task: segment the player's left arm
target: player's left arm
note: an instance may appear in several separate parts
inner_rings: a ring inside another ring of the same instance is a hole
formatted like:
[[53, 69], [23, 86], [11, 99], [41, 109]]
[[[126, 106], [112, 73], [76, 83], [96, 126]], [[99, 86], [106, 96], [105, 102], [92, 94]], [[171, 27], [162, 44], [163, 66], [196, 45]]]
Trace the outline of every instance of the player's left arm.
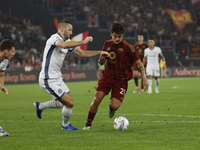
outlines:
[[107, 52], [103, 51], [83, 51], [81, 48], [77, 47], [74, 52], [74, 54], [75, 54], [83, 58], [87, 58], [96, 56], [101, 54], [102, 55], [106, 55], [106, 57], [109, 57], [111, 55]]
[[136, 61], [135, 62], [138, 68], [138, 71], [140, 71], [142, 77], [143, 83], [144, 88], [145, 86], [145, 90], [146, 92], [146, 88], [147, 90], [149, 85], [147, 79], [146, 80], [146, 75], [145, 70], [143, 64], [140, 59]]
[[3, 92], [8, 96], [8, 91], [4, 86], [4, 78], [5, 72], [0, 72], [0, 87]]
[[67, 41], [67, 42], [60, 40], [57, 42], [56, 41], [56, 46], [58, 46], [58, 47], [66, 49], [67, 48], [72, 48], [86, 44], [88, 44], [88, 43], [93, 41], [93, 37], [91, 36], [86, 37], [83, 41]]

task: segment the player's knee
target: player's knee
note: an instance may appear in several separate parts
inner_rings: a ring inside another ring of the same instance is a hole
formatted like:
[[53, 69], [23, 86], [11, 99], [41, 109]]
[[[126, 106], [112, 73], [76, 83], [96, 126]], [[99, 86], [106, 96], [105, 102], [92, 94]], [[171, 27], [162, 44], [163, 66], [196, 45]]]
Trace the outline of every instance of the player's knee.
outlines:
[[93, 103], [95, 105], [99, 105], [101, 103], [102, 99], [98, 97], [95, 97]]
[[68, 108], [73, 108], [74, 104], [73, 99], [71, 98], [67, 98], [69, 99], [65, 99], [61, 101], [63, 105], [64, 105]]
[[119, 108], [121, 104], [112, 103], [111, 105], [112, 109], [116, 111], [117, 109], [118, 111], [118, 107]]
[[67, 104], [71, 109], [74, 105], [73, 99], [70, 99]]

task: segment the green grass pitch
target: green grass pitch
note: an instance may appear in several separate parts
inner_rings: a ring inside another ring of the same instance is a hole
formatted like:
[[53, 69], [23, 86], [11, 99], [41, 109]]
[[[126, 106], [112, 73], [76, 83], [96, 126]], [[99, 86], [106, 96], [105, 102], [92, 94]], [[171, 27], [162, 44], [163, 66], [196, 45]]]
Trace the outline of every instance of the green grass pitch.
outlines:
[[[87, 149], [96, 150], [144, 150], [183, 150], [200, 149], [200, 93], [200, 78], [171, 78], [169, 79], [160, 79], [160, 93], [155, 95], [153, 86], [153, 94], [132, 94], [135, 87], [133, 80], [129, 81], [129, 87], [123, 103], [112, 119], [108, 118], [108, 107], [110, 99], [110, 95], [106, 96], [99, 107], [98, 112], [94, 120], [91, 130], [87, 131], [64, 131], [60, 129], [62, 121], [61, 109], [47, 109], [43, 111], [42, 119], [38, 119], [33, 106], [33, 102], [37, 101], [42, 102], [52, 100], [51, 97], [40, 89], [39, 84], [11, 85], [5, 85], [9, 91], [9, 97], [0, 91], [0, 126], [11, 135], [7, 137], [0, 137], [0, 150], [56, 150], [89, 150]], [[97, 81], [90, 82], [74, 82], [67, 83], [75, 103], [70, 121], [73, 126], [82, 129], [85, 124], [89, 107], [94, 98], [95, 88]], [[113, 120], [118, 116], [125, 116], [130, 122], [128, 130], [122, 131], [116, 131], [113, 127]]]

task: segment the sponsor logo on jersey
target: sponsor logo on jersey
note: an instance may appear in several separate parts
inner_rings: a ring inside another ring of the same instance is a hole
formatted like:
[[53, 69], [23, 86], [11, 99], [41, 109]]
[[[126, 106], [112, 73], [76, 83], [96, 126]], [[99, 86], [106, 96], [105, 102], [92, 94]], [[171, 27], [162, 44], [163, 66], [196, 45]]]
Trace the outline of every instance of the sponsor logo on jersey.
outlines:
[[60, 39], [59, 35], [58, 37], [57, 35], [56, 39]]

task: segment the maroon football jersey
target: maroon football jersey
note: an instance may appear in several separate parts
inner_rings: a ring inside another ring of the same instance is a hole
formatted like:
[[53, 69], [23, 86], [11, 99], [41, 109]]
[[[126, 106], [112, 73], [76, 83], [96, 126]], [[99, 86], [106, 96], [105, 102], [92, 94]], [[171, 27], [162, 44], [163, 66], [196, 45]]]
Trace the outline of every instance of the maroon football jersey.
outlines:
[[107, 76], [109, 78], [123, 80], [128, 80], [132, 79], [132, 68], [131, 68], [135, 61], [139, 60], [139, 58], [136, 52], [135, 51], [134, 47], [131, 43], [124, 39], [123, 40], [120, 44], [113, 44], [115, 43], [111, 40], [105, 42], [104, 44], [103, 51], [108, 51], [106, 52], [110, 53], [110, 58], [107, 58], [107, 64], [103, 72], [103, 75]]
[[148, 44], [146, 43], [140, 44], [138, 43], [134, 45], [136, 51], [141, 61], [143, 61], [144, 53], [144, 51], [147, 47], [148, 49]]

